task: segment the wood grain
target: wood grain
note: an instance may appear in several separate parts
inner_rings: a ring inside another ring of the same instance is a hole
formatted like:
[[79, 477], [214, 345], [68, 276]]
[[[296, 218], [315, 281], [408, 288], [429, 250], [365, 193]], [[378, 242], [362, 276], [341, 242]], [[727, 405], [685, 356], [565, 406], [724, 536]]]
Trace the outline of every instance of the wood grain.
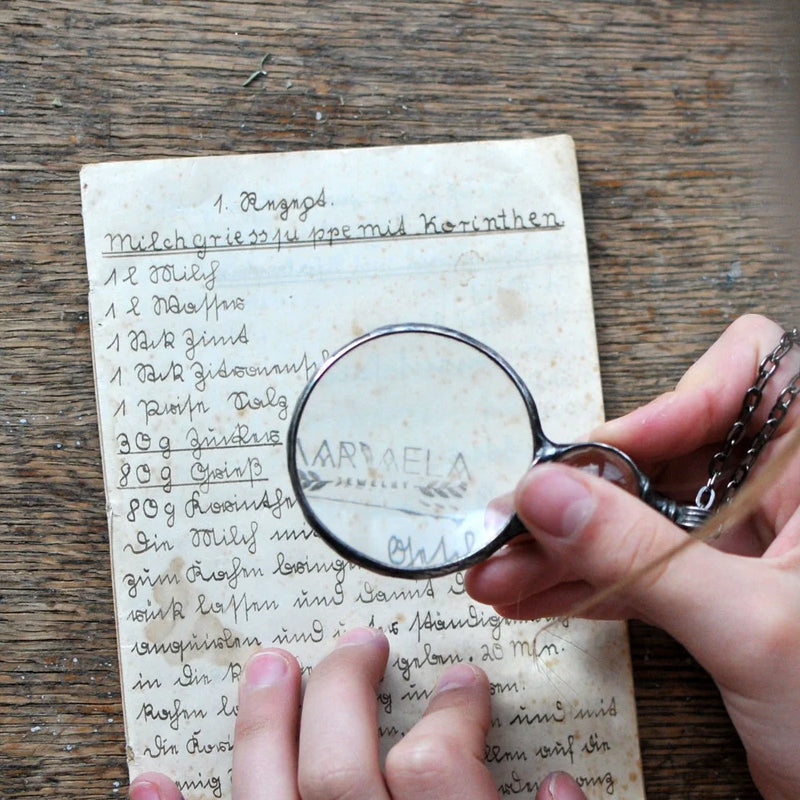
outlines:
[[[768, 167], [776, 107], [786, 100], [786, 50], [765, 19], [765, 5], [751, 0], [545, 3], [519, 0], [368, 3], [361, 0], [263, 2], [12, 0], [0, 6], [0, 534], [0, 798], [114, 798], [127, 786], [101, 470], [92, 383], [78, 171], [82, 164], [104, 160], [529, 136], [567, 132], [575, 138], [579, 153], [607, 412], [615, 416], [669, 387], [734, 317], [748, 311], [766, 312], [785, 323], [798, 318], [796, 273], [771, 222], [775, 212], [759, 175]], [[711, 682], [680, 648], [658, 631], [634, 624], [632, 635], [645, 774], [651, 798], [755, 798], [740, 747]], [[269, 52], [268, 74], [242, 86]]]

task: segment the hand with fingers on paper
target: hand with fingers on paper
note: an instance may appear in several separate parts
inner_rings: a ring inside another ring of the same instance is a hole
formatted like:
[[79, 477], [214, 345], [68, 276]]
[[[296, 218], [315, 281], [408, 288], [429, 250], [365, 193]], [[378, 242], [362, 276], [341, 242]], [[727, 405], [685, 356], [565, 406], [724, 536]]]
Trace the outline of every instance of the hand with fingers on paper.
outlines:
[[[338, 638], [334, 650], [313, 669], [301, 702], [301, 670], [294, 656], [281, 649], [268, 649], [254, 654], [246, 665], [240, 686], [233, 761], [233, 800], [483, 800], [496, 800], [499, 795], [484, 761], [485, 739], [490, 723], [490, 685], [484, 672], [468, 663], [451, 665], [441, 676], [424, 715], [388, 753], [384, 766], [380, 763], [376, 691], [387, 663], [389, 644], [382, 632], [366, 628], [352, 630]], [[180, 791], [168, 777], [150, 772], [132, 781], [130, 800], [181, 800]], [[556, 773], [543, 780], [536, 800], [586, 800], [574, 779], [564, 773]]]

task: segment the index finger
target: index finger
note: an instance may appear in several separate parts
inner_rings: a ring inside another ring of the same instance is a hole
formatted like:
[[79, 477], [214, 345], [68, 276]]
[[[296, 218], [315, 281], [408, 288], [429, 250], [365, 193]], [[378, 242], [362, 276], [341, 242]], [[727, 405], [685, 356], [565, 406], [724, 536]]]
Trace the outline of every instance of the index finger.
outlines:
[[390, 800], [380, 768], [376, 689], [385, 669], [389, 648], [388, 641], [380, 631], [369, 629], [355, 629], [341, 636], [333, 652], [313, 669], [305, 691], [300, 729], [298, 784], [302, 800]]
[[490, 689], [488, 680], [483, 671], [469, 664], [463, 663], [449, 668], [441, 677], [424, 716], [388, 754], [386, 762], [387, 780], [394, 800], [494, 800], [498, 797], [497, 790], [484, 761], [486, 737], [490, 724]]
[[297, 800], [297, 750], [296, 743], [300, 694], [300, 668], [295, 658], [285, 651], [274, 648], [258, 652], [247, 662], [239, 692], [239, 709], [235, 729], [235, 746], [233, 756], [233, 800]]
[[[722, 440], [740, 412], [745, 391], [753, 384], [760, 361], [774, 349], [783, 333], [781, 327], [764, 317], [748, 314], [731, 324], [716, 343], [688, 370], [675, 389], [627, 415], [600, 426], [591, 434], [598, 439], [618, 447], [636, 459], [647, 462], [660, 461], [692, 453], [710, 443]], [[800, 363], [800, 354], [790, 353], [773, 376], [755, 420], [763, 422], [774, 398]]]

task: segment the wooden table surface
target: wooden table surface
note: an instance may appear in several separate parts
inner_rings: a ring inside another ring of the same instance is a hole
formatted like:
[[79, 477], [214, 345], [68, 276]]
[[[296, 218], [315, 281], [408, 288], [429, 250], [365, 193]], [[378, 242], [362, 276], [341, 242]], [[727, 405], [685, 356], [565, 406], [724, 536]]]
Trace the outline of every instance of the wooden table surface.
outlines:
[[[0, 798], [108, 798], [124, 796], [127, 783], [103, 492], [92, 378], [78, 171], [84, 163], [118, 159], [447, 141], [570, 133], [578, 147], [607, 411], [616, 416], [666, 389], [739, 313], [765, 311], [786, 325], [799, 318], [787, 285], [794, 272], [769, 222], [775, 211], [758, 179], [775, 106], [785, 94], [785, 51], [764, 19], [766, 4], [742, 0], [716, 2], [476, 0], [366, 2], [362, 0], [215, 0], [5, 0], [0, 7], [0, 592]], [[633, 623], [632, 641], [645, 776], [650, 798], [756, 798], [740, 747], [711, 682], [680, 647], [659, 631]], [[268, 52], [267, 73], [242, 86]]]

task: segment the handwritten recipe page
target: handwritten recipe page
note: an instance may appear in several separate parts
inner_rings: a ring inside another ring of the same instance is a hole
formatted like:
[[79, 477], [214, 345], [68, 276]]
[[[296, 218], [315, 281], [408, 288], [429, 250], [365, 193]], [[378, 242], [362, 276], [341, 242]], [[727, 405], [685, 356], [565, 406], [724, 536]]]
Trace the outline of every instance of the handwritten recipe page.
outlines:
[[[503, 354], [532, 388], [546, 433], [557, 442], [574, 439], [602, 420], [602, 402], [578, 176], [572, 139], [562, 136], [544, 139], [97, 164], [83, 168], [81, 177], [95, 373], [113, 573], [129, 767], [132, 776], [153, 768], [175, 776], [187, 800], [229, 797], [238, 680], [248, 655], [261, 646], [281, 646], [297, 654], [306, 672], [328, 651], [334, 638], [352, 626], [379, 625], [388, 635], [393, 649], [378, 698], [383, 752], [420, 717], [441, 669], [459, 659], [484, 667], [492, 683], [492, 725], [485, 755], [502, 796], [532, 797], [539, 782], [553, 768], [572, 771], [590, 798], [643, 798], [626, 629], [623, 624], [569, 620], [552, 625], [503, 619], [466, 596], [461, 574], [419, 581], [378, 577], [342, 559], [311, 532], [294, 500], [286, 467], [285, 436], [296, 398], [325, 358], [349, 340], [378, 326], [411, 321], [450, 326], [483, 341]], [[395, 458], [398, 477], [424, 468], [424, 460]], [[359, 470], [353, 459], [341, 459], [340, 468]], [[425, 442], [400, 442], [397, 447], [425, 448]]]

